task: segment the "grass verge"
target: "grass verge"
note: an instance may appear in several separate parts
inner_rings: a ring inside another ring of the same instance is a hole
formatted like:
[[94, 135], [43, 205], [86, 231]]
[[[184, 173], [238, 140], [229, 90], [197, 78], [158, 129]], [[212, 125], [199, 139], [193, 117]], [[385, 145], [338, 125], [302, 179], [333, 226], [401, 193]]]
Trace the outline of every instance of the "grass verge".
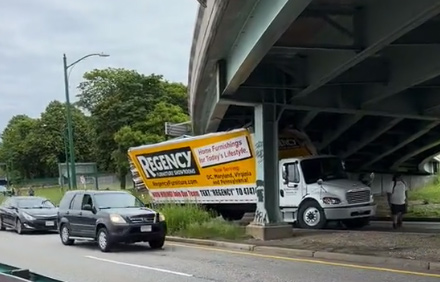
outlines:
[[227, 222], [216, 217], [216, 215], [207, 211], [198, 205], [192, 204], [182, 205], [170, 204], [166, 204], [157, 209], [165, 215], [170, 236], [171, 235], [180, 236], [182, 237], [204, 239], [225, 239], [234, 240], [246, 238], [245, 229], [237, 224], [229, 222]]
[[[408, 214], [407, 212], [406, 217], [413, 218], [440, 218], [440, 182], [436, 179], [431, 183], [421, 188], [416, 189], [409, 191], [408, 195], [409, 199]], [[378, 205], [377, 211], [377, 215], [381, 217], [388, 217], [390, 213], [386, 198], [386, 195], [376, 197]]]

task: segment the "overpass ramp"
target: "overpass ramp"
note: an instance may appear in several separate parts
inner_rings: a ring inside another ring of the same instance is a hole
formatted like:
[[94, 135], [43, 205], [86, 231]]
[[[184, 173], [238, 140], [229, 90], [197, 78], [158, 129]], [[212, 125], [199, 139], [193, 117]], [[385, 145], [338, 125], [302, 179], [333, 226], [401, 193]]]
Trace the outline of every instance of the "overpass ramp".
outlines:
[[254, 105], [263, 103], [266, 112], [282, 125], [292, 124], [308, 133], [321, 152], [339, 155], [345, 159], [347, 168], [354, 171], [405, 171], [411, 173], [425, 173], [425, 164], [440, 151], [440, 51], [440, 0], [249, 0], [223, 1], [207, 1], [207, 7], [199, 10], [191, 56], [189, 84], [191, 111], [195, 134], [220, 131], [244, 126], [255, 121]]

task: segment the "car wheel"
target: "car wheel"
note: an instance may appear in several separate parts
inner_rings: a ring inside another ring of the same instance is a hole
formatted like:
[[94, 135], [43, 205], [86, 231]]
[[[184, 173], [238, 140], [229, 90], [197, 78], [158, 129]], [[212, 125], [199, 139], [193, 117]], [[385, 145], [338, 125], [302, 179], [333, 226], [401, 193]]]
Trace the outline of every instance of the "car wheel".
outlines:
[[0, 230], [2, 231], [6, 230], [6, 229], [3, 223], [3, 219], [1, 215], [0, 217]]
[[112, 244], [110, 237], [106, 228], [103, 227], [98, 230], [97, 236], [97, 240], [99, 247], [102, 252], [109, 252], [111, 248]]
[[74, 240], [72, 239], [70, 239], [70, 231], [67, 225], [65, 224], [63, 224], [60, 229], [60, 234], [61, 242], [65, 245], [72, 245], [74, 244]]
[[299, 224], [301, 228], [308, 229], [320, 229], [324, 228], [326, 224], [326, 220], [324, 212], [320, 205], [315, 201], [308, 201], [301, 205], [299, 210], [298, 219]]
[[23, 234], [23, 227], [22, 223], [20, 219], [17, 219], [16, 221], [15, 228], [15, 232], [16, 230], [17, 234], [21, 234], [19, 235]]
[[161, 249], [164, 245], [165, 241], [165, 237], [158, 239], [149, 241], [149, 244], [152, 249]]

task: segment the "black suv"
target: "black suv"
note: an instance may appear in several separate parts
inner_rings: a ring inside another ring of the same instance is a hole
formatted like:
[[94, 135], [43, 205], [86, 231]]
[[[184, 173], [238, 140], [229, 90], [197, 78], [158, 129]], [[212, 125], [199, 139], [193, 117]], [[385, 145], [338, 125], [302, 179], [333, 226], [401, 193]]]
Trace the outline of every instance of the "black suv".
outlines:
[[119, 191], [86, 191], [74, 190], [76, 191], [67, 191], [60, 203], [58, 213], [58, 223], [60, 236], [61, 240], [64, 245], [72, 245], [75, 239], [83, 239], [97, 241], [101, 251], [108, 252], [115, 243], [123, 243], [149, 242], [150, 247], [154, 249], [158, 249], [163, 247], [165, 240], [167, 228], [164, 216], [146, 207], [144, 203], [130, 193]]

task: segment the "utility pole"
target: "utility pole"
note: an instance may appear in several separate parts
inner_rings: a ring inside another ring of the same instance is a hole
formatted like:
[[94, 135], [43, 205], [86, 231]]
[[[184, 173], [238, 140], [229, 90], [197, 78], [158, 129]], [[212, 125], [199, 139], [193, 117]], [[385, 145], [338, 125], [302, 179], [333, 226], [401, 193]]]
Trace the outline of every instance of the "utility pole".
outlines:
[[[68, 69], [76, 64], [81, 61], [91, 56], [108, 57], [109, 55], [101, 53], [100, 54], [94, 53], [85, 56], [77, 60], [69, 65], [67, 63], [67, 59], [65, 54], [63, 54], [64, 78], [65, 89], [66, 107], [67, 130], [68, 132], [68, 142], [70, 165], [70, 173], [69, 184], [72, 189], [77, 189], [76, 169], [75, 162], [75, 149], [73, 132], [72, 117], [72, 111], [71, 107], [69, 90], [68, 73]], [[69, 169], [69, 167], [66, 168]]]
[[75, 189], [77, 188], [76, 181], [75, 153], [75, 150], [73, 132], [72, 117], [69, 91], [68, 72], [67, 74], [68, 69], [66, 55], [63, 55], [64, 75], [65, 88], [66, 108], [66, 115], [67, 129], [68, 137], [67, 135], [70, 160], [70, 171], [69, 188]]

